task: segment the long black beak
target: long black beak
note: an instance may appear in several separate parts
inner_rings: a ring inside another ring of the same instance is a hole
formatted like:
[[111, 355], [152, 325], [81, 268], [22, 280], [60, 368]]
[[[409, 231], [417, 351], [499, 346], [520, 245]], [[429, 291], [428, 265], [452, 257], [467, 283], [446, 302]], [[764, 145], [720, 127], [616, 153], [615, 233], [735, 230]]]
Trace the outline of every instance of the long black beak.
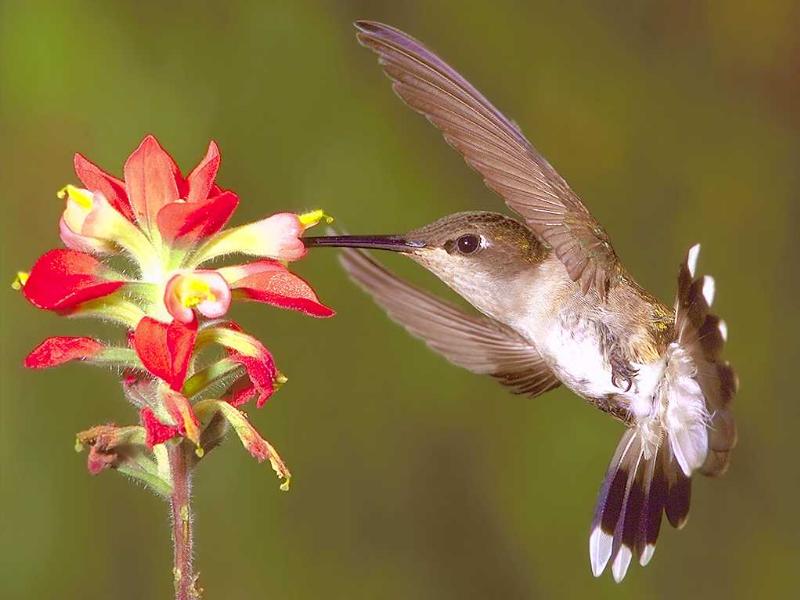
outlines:
[[366, 236], [346, 235], [307, 237], [301, 238], [307, 248], [318, 247], [343, 247], [393, 251], [407, 253], [426, 246], [423, 242], [408, 240], [400, 236], [392, 235], [370, 235]]

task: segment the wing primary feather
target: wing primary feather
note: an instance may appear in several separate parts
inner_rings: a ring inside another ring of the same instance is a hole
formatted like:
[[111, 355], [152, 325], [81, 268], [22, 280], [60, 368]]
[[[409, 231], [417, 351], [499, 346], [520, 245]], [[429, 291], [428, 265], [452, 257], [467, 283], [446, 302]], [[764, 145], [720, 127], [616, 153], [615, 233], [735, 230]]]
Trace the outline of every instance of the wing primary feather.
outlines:
[[551, 245], [573, 279], [585, 293], [594, 288], [603, 297], [620, 273], [616, 256], [603, 229], [561, 177], [535, 149], [511, 120], [507, 118], [458, 72], [420, 42], [395, 28], [375, 22], [359, 21], [356, 25], [359, 42], [378, 54], [380, 63], [393, 82], [393, 89], [411, 108], [423, 115], [441, 131], [446, 141], [462, 154], [467, 163], [481, 174], [487, 186], [503, 197], [510, 208], [521, 215], [535, 234], [544, 242]]

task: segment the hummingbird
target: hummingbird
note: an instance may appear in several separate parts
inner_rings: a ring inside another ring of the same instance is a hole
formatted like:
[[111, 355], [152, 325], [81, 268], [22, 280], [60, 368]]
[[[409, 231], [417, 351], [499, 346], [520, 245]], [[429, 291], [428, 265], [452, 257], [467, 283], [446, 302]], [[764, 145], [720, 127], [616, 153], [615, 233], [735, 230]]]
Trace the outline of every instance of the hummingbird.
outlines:
[[[606, 232], [554, 168], [541, 156], [520, 130], [460, 74], [420, 42], [400, 30], [377, 22], [357, 21], [358, 42], [375, 52], [397, 95], [415, 111], [425, 116], [518, 217], [484, 211], [456, 213], [401, 235], [333, 235], [303, 238], [306, 247], [343, 247], [341, 261], [347, 273], [398, 323], [454, 364], [475, 373], [491, 375], [515, 394], [535, 397], [562, 385], [626, 426], [599, 491], [589, 536], [589, 555], [592, 573], [599, 577], [609, 563], [614, 581], [623, 580], [634, 557], [644, 567], [653, 556], [663, 514], [674, 528], [682, 528], [688, 517], [693, 474], [716, 476], [725, 472], [738, 435], [730, 404], [739, 384], [734, 370], [721, 356], [727, 333], [726, 323], [710, 311], [715, 295], [714, 278], [696, 275], [699, 245], [691, 246], [680, 265], [674, 306], [667, 306], [639, 285], [620, 262]], [[398, 278], [363, 251], [380, 250], [401, 253], [431, 272], [478, 310], [472, 314]]]

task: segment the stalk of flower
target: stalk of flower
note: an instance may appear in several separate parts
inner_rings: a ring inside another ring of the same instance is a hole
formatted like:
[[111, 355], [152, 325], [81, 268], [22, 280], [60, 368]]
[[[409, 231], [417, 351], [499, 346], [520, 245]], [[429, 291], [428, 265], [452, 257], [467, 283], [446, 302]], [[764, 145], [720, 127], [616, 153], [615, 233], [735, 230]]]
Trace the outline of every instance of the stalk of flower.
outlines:
[[[36, 307], [70, 317], [96, 317], [124, 326], [128, 332], [128, 344], [119, 345], [88, 337], [54, 336], [42, 341], [25, 359], [25, 367], [39, 369], [76, 361], [115, 368], [121, 374], [124, 397], [139, 410], [139, 424], [128, 426], [100, 425], [77, 434], [76, 448], [89, 448], [87, 467], [93, 475], [112, 468], [139, 482], [170, 501], [173, 524], [175, 590], [178, 600], [200, 597], [192, 565], [190, 491], [191, 469], [232, 430], [257, 461], [268, 461], [281, 481], [281, 489], [287, 490], [291, 474], [273, 447], [257, 432], [240, 408], [252, 400], [260, 408], [286, 380], [265, 346], [226, 317], [234, 300], [253, 301], [320, 317], [332, 317], [333, 310], [321, 303], [309, 284], [289, 270], [286, 264], [304, 257], [306, 250], [300, 238], [307, 229], [327, 217], [321, 210], [304, 214], [280, 213], [246, 225], [224, 229], [238, 204], [238, 196], [214, 183], [220, 163], [218, 147], [212, 142], [200, 163], [185, 177], [153, 136], [147, 136], [125, 162], [123, 180], [110, 175], [77, 153], [74, 167], [83, 187], [68, 184], [57, 195], [66, 203], [58, 227], [64, 247], [47, 252], [36, 261], [29, 273], [20, 272], [12, 286]], [[210, 264], [230, 255], [250, 256], [252, 261], [223, 266]], [[125, 269], [119, 267], [120, 256], [128, 263]]]

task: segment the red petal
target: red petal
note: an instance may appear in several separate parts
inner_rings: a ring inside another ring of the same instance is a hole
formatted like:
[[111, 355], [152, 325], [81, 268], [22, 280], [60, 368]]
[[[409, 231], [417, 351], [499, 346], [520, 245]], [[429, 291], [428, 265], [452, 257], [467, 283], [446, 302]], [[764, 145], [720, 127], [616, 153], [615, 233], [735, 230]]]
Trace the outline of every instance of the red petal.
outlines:
[[98, 191], [102, 193], [113, 207], [131, 221], [135, 220], [127, 195], [124, 182], [109, 174], [104, 172], [100, 168], [77, 152], [74, 158], [74, 167], [77, 175], [85, 187], [91, 191]]
[[32, 369], [53, 367], [74, 360], [91, 358], [104, 349], [104, 345], [100, 342], [89, 337], [77, 337], [59, 336], [47, 338], [29, 353], [24, 362], [24, 366]]
[[238, 197], [233, 192], [224, 192], [216, 197], [195, 202], [174, 202], [165, 206], [158, 212], [157, 219], [158, 226], [163, 238], [169, 242], [180, 240], [183, 244], [190, 245], [221, 230], [228, 221], [238, 205]]
[[198, 202], [209, 198], [210, 194], [220, 163], [220, 157], [219, 150], [215, 142], [211, 141], [208, 148], [206, 155], [185, 180], [188, 187], [188, 191], [185, 198], [188, 202]]
[[125, 181], [129, 200], [137, 217], [144, 226], [155, 225], [157, 212], [164, 206], [179, 199], [178, 182], [181, 178], [180, 171], [172, 158], [159, 144], [155, 137], [148, 135], [126, 161], [124, 168]]
[[159, 421], [151, 409], [147, 408], [140, 409], [140, 417], [142, 425], [146, 431], [146, 444], [151, 448], [155, 445], [162, 443], [181, 434], [182, 426], [176, 426], [166, 425]]
[[244, 395], [245, 389], [235, 390], [231, 403], [236, 406], [235, 402], [241, 404], [247, 401], [255, 393], [259, 394], [256, 400], [256, 407], [261, 408], [274, 392], [274, 382], [278, 374], [272, 355], [262, 346], [263, 350], [258, 357], [245, 356], [237, 352], [231, 352], [231, 358], [244, 366], [253, 388], [249, 395]]
[[177, 321], [167, 324], [145, 316], [140, 321], [136, 328], [133, 338], [133, 347], [147, 370], [168, 383], [172, 389], [179, 390], [183, 385], [192, 352], [197, 331], [196, 320], [193, 324], [185, 325]]
[[301, 312], [315, 317], [329, 317], [335, 314], [333, 310], [321, 303], [309, 284], [298, 276], [292, 273], [277, 261], [263, 260], [246, 266], [256, 272], [230, 283], [231, 289], [235, 291], [239, 297], [246, 299], [269, 304]]
[[67, 311], [83, 302], [108, 295], [120, 288], [126, 282], [117, 280], [109, 280], [100, 276], [106, 268], [92, 255], [70, 249], [54, 249], [41, 256], [33, 267], [29, 277], [22, 290], [25, 297], [33, 304], [39, 308], [56, 311]]
[[245, 404], [259, 392], [247, 376], [239, 379], [231, 386], [223, 399], [233, 406], [238, 407]]

